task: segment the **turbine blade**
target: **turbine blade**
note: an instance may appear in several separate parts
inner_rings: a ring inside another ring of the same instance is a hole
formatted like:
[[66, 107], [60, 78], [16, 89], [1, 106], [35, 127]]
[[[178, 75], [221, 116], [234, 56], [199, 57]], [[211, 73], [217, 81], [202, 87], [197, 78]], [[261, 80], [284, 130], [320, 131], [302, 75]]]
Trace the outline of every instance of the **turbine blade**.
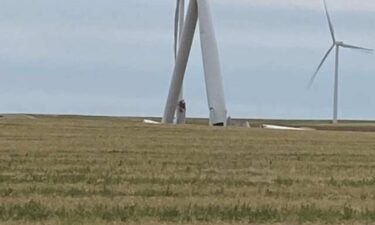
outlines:
[[174, 25], [174, 53], [175, 59], [177, 56], [177, 52], [178, 40], [179, 24], [180, 10], [179, 12], [180, 6], [179, 8], [180, 2], [180, 0], [177, 0], [176, 8], [175, 12]]
[[329, 27], [331, 34], [333, 42], [336, 42], [335, 34], [332, 22], [329, 14], [327, 5], [326, 0], [323, 0], [325, 12], [326, 14], [329, 26]]
[[183, 26], [185, 18], [185, 0], [179, 0], [179, 32], [178, 30], [179, 36], [179, 41], [181, 38], [182, 33], [183, 29]]
[[372, 49], [365, 48], [357, 46], [345, 44], [340, 45], [345, 48], [355, 49], [357, 50], [361, 50], [372, 53], [374, 50]]
[[334, 43], [328, 50], [324, 56], [322, 60], [317, 68], [315, 72], [311, 78], [309, 83], [308, 88], [310, 88], [314, 82], [317, 75], [322, 66], [331, 52], [335, 46]]

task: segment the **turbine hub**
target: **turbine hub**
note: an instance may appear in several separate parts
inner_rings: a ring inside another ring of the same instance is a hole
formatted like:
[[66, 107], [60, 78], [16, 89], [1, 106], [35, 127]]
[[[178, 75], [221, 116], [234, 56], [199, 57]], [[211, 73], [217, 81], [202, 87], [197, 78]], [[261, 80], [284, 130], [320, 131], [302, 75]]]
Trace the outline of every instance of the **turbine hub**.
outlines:
[[342, 41], [336, 41], [335, 44], [336, 45], [340, 46], [344, 45], [344, 42]]

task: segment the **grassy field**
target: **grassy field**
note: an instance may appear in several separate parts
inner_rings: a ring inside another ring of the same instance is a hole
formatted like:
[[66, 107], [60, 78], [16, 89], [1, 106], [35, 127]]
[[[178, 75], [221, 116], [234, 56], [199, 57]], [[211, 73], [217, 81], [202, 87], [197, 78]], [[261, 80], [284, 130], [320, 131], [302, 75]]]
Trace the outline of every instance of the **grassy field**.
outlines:
[[[203, 120], [188, 121], [194, 125], [174, 126], [143, 125], [138, 118], [119, 118], [64, 116], [7, 116], [0, 117], [0, 224], [177, 224], [375, 224], [375, 133], [371, 132], [375, 123], [348, 121], [338, 126], [329, 125], [324, 121], [266, 121], [273, 124], [315, 127], [324, 130], [302, 132], [236, 128], [209, 128]], [[257, 127], [265, 121], [252, 119], [251, 124]]]

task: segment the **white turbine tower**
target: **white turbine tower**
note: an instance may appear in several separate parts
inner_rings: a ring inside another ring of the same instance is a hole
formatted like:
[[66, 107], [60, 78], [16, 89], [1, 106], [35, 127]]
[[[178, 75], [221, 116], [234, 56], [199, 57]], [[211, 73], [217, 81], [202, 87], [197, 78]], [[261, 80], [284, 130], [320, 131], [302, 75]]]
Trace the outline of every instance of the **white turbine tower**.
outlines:
[[335, 125], [338, 121], [338, 88], [339, 76], [338, 72], [339, 66], [339, 53], [340, 47], [352, 49], [361, 50], [372, 53], [370, 52], [374, 51], [372, 49], [364, 48], [352, 45], [347, 44], [341, 41], [337, 41], [335, 35], [334, 29], [332, 23], [328, 10], [326, 2], [326, 0], [323, 0], [324, 7], [331, 35], [333, 42], [333, 43], [324, 56], [322, 60], [311, 79], [309, 85], [309, 87], [311, 87], [319, 71], [329, 55], [335, 47], [336, 52], [335, 61], [335, 65], [334, 94], [333, 115], [333, 122]]
[[207, 0], [190, 0], [189, 6], [185, 20], [183, 23], [182, 33], [176, 46], [176, 53], [177, 51], [175, 66], [173, 72], [172, 79], [162, 122], [165, 123], [173, 123], [174, 116], [176, 112], [182, 91], [183, 81], [190, 53], [196, 27], [199, 18], [199, 26], [204, 70], [207, 95], [210, 114], [210, 124], [216, 126], [224, 126], [226, 122], [227, 112], [224, 96], [224, 91], [221, 74], [218, 50], [209, 5]]

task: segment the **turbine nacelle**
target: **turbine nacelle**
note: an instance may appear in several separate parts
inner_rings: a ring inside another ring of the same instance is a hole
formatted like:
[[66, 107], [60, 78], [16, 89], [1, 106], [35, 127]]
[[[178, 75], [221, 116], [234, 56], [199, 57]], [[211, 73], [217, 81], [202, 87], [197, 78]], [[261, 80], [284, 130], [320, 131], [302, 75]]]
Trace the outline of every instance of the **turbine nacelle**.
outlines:
[[333, 43], [337, 46], [343, 47], [345, 45], [343, 41], [336, 41]]

